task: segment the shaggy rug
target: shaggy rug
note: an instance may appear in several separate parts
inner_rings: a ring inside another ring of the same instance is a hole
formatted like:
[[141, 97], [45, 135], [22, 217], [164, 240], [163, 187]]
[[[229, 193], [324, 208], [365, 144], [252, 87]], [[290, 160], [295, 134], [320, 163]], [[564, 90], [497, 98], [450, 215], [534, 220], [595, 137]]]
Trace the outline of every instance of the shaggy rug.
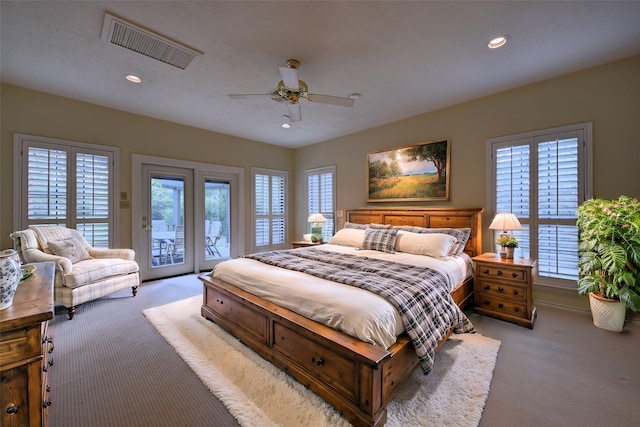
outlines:
[[[289, 376], [277, 369], [213, 323], [200, 316], [202, 296], [195, 297], [145, 310], [145, 316], [218, 399], [220, 399], [242, 426], [350, 426], [342, 416], [323, 400]], [[426, 377], [418, 368], [412, 373], [388, 407], [388, 420], [385, 426], [477, 426], [488, 394], [500, 342], [477, 334], [453, 334], [437, 353], [434, 369]]]

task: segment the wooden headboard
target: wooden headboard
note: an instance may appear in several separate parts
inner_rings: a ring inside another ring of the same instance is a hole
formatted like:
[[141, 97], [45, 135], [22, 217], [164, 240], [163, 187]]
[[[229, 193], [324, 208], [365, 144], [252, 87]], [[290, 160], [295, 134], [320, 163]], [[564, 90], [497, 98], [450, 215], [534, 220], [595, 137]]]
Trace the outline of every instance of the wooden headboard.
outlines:
[[374, 223], [379, 224], [388, 224], [396, 226], [406, 225], [430, 228], [471, 228], [470, 237], [465, 247], [465, 252], [473, 257], [482, 254], [482, 216], [483, 208], [469, 208], [465, 209], [447, 208], [419, 209], [355, 209], [346, 211], [345, 221], [353, 223], [364, 224]]

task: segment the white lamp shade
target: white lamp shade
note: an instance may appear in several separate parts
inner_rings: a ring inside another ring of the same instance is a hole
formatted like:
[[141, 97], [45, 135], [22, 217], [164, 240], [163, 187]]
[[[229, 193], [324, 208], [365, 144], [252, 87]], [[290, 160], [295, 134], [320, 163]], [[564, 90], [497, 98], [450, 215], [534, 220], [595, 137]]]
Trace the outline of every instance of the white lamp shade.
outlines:
[[514, 214], [510, 213], [497, 213], [489, 227], [490, 229], [507, 231], [508, 230], [518, 230], [522, 228], [520, 223]]
[[313, 223], [324, 222], [326, 221], [326, 219], [322, 214], [318, 213], [314, 213], [314, 214], [309, 215], [308, 220], [309, 223]]

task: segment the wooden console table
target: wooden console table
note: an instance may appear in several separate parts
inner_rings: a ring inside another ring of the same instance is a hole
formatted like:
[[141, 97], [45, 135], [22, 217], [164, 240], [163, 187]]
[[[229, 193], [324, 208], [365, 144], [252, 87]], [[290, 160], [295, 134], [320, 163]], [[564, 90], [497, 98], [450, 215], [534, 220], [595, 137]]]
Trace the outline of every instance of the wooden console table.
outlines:
[[0, 374], [1, 378], [0, 411], [0, 424], [4, 427], [46, 426], [47, 409], [51, 403], [48, 397], [47, 370], [54, 364], [51, 355], [53, 348], [52, 339], [47, 336], [47, 324], [54, 314], [53, 290], [54, 276], [54, 262], [36, 263], [37, 268], [34, 274], [18, 286], [12, 306], [4, 310], [0, 310]]

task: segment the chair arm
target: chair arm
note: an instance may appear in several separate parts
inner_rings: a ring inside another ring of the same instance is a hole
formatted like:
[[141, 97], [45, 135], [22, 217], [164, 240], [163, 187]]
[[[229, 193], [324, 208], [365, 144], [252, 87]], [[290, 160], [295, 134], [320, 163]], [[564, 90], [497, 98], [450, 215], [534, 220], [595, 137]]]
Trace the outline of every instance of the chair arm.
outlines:
[[41, 262], [56, 262], [56, 269], [59, 270], [64, 274], [66, 274], [72, 271], [72, 265], [71, 261], [67, 258], [51, 254], [48, 254], [38, 249], [32, 248], [23, 250], [22, 254], [24, 261], [28, 263]]
[[135, 260], [135, 252], [133, 249], [129, 249], [123, 248], [124, 249], [102, 248], [88, 248], [89, 255], [94, 258], [119, 258], [127, 260]]

